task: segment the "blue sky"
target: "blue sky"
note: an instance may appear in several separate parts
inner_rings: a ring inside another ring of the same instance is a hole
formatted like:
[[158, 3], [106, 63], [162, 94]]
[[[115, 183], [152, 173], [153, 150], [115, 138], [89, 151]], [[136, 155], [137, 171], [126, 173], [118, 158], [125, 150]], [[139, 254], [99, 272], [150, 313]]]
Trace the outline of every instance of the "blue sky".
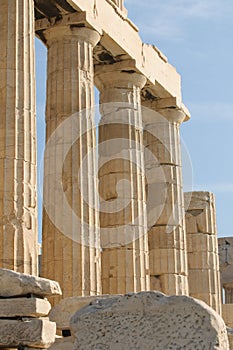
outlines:
[[[233, 213], [233, 88], [233, 66], [232, 62], [233, 50], [232, 40], [233, 32], [233, 0], [167, 0], [163, 1], [155, 0], [125, 0], [125, 5], [128, 10], [128, 17], [140, 28], [140, 35], [144, 42], [156, 45], [168, 58], [169, 62], [176, 67], [182, 78], [183, 101], [189, 109], [192, 117], [189, 122], [182, 125], [181, 132], [182, 138], [189, 152], [193, 169], [193, 190], [205, 190], [214, 192], [216, 196], [218, 231], [220, 236], [233, 236], [233, 227], [232, 223]], [[46, 60], [46, 51], [43, 45], [37, 41], [36, 45], [37, 55], [37, 117], [39, 148], [38, 159], [40, 163], [44, 140], [44, 108], [46, 88], [45, 78]]]

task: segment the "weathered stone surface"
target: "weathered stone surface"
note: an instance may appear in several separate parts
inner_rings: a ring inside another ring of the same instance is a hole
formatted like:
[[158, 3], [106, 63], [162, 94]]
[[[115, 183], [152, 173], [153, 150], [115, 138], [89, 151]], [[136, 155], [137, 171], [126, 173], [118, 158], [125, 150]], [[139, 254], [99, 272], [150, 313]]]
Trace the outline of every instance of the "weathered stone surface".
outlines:
[[126, 350], [137, 349], [163, 350], [167, 349], [208, 350], [228, 350], [229, 346], [226, 327], [222, 319], [217, 313], [204, 303], [189, 297], [183, 296], [174, 296], [168, 297], [161, 293], [157, 292], [141, 292], [141, 293], [122, 296], [112, 296], [112, 298], [99, 300], [95, 303], [84, 308], [79, 311], [72, 317], [71, 322], [72, 329], [76, 337], [74, 350], [83, 350], [96, 349], [113, 350], [122, 349]]
[[59, 285], [57, 282], [46, 279], [25, 274], [18, 273], [7, 269], [0, 269], [0, 297], [11, 297], [30, 294], [34, 294], [40, 296], [44, 296], [61, 295], [62, 293]]
[[75, 338], [71, 336], [69, 337], [61, 338], [56, 339], [55, 343], [50, 347], [49, 346], [49, 350], [73, 350], [74, 342], [75, 342]]
[[101, 299], [111, 297], [110, 295], [105, 295], [101, 296], [79, 297], [72, 297], [63, 299], [50, 310], [49, 317], [50, 321], [56, 322], [57, 328], [57, 329], [61, 330], [70, 329], [70, 319], [77, 311], [95, 301]]
[[34, 317], [47, 316], [51, 308], [51, 307], [50, 303], [46, 300], [41, 299], [37, 298], [11, 298], [9, 299], [0, 299], [0, 317], [2, 318], [25, 317]]
[[[228, 327], [233, 328], [233, 304], [223, 304], [222, 307], [222, 316], [225, 322]], [[233, 334], [232, 335], [233, 337]]]
[[56, 324], [45, 319], [35, 319], [25, 318], [19, 321], [17, 320], [0, 320], [0, 347], [8, 347], [26, 346], [38, 348], [46, 348], [52, 344], [55, 340], [56, 328]]

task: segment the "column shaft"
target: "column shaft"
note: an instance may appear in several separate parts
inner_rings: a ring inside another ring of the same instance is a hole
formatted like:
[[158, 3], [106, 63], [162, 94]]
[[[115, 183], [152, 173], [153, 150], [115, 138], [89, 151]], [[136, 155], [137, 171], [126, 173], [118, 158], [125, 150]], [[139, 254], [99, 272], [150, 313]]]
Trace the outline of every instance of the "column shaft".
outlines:
[[189, 287], [190, 291], [190, 296], [203, 300], [205, 302], [219, 313], [221, 313], [221, 294], [220, 279], [219, 264], [218, 247], [216, 221], [215, 200], [213, 194], [208, 192], [190, 192], [185, 193], [186, 211], [186, 226], [187, 236], [188, 258]]
[[101, 118], [99, 130], [99, 188], [101, 199], [100, 207], [101, 243], [103, 249], [102, 254], [102, 281], [104, 294], [114, 294], [140, 291], [149, 289], [149, 271], [147, 229], [143, 143], [143, 136], [140, 93], [142, 87], [145, 83], [145, 77], [124, 69], [124, 62], [121, 70], [114, 71], [114, 65], [102, 68], [98, 67], [96, 73], [96, 80], [100, 93], [100, 102]]
[[157, 103], [150, 103], [145, 100], [142, 104], [150, 108], [143, 108], [144, 136], [146, 177], [147, 181], [147, 211], [149, 231], [148, 236], [149, 243], [150, 277], [151, 289], [161, 291], [166, 294], [171, 295], [188, 294], [187, 263], [186, 238], [184, 218], [184, 207], [182, 183], [182, 176], [181, 159], [179, 127], [184, 118], [184, 112], [174, 109], [166, 108], [160, 109]]
[[37, 275], [38, 271], [38, 253], [36, 179], [36, 132], [35, 99], [35, 63], [34, 40], [34, 0], [2, 0], [1, 5], [0, 28], [1, 36], [0, 59], [0, 118], [1, 122], [0, 131], [0, 267]]
[[[53, 146], [49, 146], [46, 153], [44, 179], [44, 199], [42, 268], [43, 276], [57, 280], [61, 285], [63, 292], [63, 297], [78, 295], [82, 296], [95, 295], [101, 293], [99, 234], [99, 222], [98, 215], [95, 209], [98, 208], [97, 201], [96, 147], [93, 109], [94, 104], [93, 63], [93, 48], [99, 40], [99, 33], [87, 28], [76, 28], [63, 27], [50, 29], [46, 33], [48, 52], [46, 128], [47, 145], [54, 138]], [[62, 185], [62, 191], [64, 195], [60, 203], [57, 186], [61, 179]], [[65, 216], [67, 205], [71, 210], [71, 215]], [[62, 175], [59, 181], [59, 171]]]

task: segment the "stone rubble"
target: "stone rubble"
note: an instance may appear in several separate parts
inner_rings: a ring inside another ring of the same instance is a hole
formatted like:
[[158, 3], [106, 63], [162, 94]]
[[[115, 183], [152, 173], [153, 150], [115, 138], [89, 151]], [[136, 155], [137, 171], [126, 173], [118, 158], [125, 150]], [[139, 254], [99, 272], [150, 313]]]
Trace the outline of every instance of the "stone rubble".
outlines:
[[47, 348], [54, 343], [56, 332], [56, 323], [49, 320], [48, 315], [52, 305], [43, 297], [54, 295], [61, 294], [60, 285], [56, 282], [33, 276], [19, 273], [5, 269], [0, 269], [0, 348], [23, 347], [42, 349]]

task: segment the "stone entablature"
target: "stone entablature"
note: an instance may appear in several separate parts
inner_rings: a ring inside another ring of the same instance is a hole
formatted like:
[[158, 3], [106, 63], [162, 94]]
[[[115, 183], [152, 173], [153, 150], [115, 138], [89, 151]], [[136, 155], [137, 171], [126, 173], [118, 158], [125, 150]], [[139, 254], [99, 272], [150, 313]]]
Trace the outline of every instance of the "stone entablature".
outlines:
[[147, 79], [147, 83], [142, 92], [142, 96], [150, 96], [154, 98], [170, 99], [170, 104], [184, 110], [188, 120], [190, 116], [188, 111], [182, 103], [181, 88], [181, 79], [175, 68], [171, 65], [161, 51], [153, 45], [144, 44], [139, 36], [137, 28], [126, 16], [122, 17], [121, 12], [117, 14], [112, 4], [114, 1], [109, 0], [99, 1], [93, 7], [93, 3], [85, 0], [79, 0], [69, 1], [70, 10], [64, 5], [62, 11], [55, 8], [56, 1], [53, 2], [54, 9], [52, 12], [52, 6], [46, 10], [42, 0], [36, 0], [36, 7], [38, 13], [36, 19], [36, 33], [44, 42], [46, 40], [42, 32], [52, 26], [67, 25], [87, 26], [97, 31], [101, 36], [100, 42], [94, 50], [94, 60], [95, 64], [110, 64], [114, 62], [119, 62], [123, 60], [132, 60], [131, 68], [144, 75]]

